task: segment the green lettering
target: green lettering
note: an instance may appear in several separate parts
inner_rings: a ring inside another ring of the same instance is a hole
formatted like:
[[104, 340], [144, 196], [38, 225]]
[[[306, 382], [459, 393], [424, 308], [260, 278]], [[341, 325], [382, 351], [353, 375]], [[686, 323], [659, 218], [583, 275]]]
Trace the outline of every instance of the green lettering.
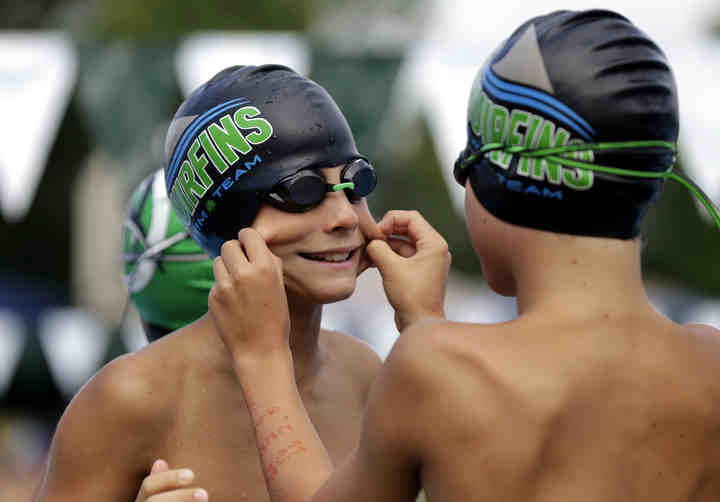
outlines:
[[[493, 128], [491, 132], [491, 142], [504, 143], [506, 137], [508, 132], [507, 127], [510, 121], [509, 116], [509, 111], [505, 108], [499, 105], [493, 105], [492, 118], [492, 124]], [[507, 153], [502, 153], [502, 157], [497, 155], [490, 158], [497, 160], [497, 164], [506, 169], [510, 164], [512, 159], [512, 155]]]
[[564, 184], [573, 189], [578, 190], [586, 190], [592, 187], [594, 179], [593, 172], [586, 169], [564, 167], [563, 172], [563, 180]]
[[269, 121], [261, 117], [253, 118], [261, 113], [258, 108], [251, 106], [247, 106], [241, 108], [236, 111], [233, 117], [235, 122], [239, 128], [243, 130], [252, 129], [257, 129], [245, 137], [248, 142], [254, 145], [261, 144], [271, 137], [273, 130], [272, 126]]
[[220, 120], [220, 125], [216, 124], [211, 124], [208, 128], [209, 134], [227, 162], [232, 165], [240, 158], [236, 153], [237, 151], [244, 155], [250, 151], [251, 147], [239, 131], [229, 115], [225, 115]]
[[190, 216], [187, 209], [190, 207], [190, 202], [186, 195], [178, 183], [176, 182], [171, 192], [170, 197], [173, 202], [173, 206], [177, 215], [183, 224], [188, 224], [190, 220]]
[[502, 143], [504, 138], [506, 135], [506, 129], [509, 119], [508, 110], [501, 106], [497, 105], [493, 105], [491, 119], [491, 142]]
[[556, 185], [561, 183], [561, 170], [560, 165], [543, 158], [542, 159], [538, 159], [532, 167], [531, 177], [538, 180], [545, 181], [547, 172], [547, 180]]
[[521, 145], [524, 143], [525, 137], [517, 131], [518, 127], [522, 125], [527, 126], [527, 123], [531, 115], [521, 110], [513, 109], [510, 115], [510, 124], [507, 144], [511, 146]]
[[217, 171], [221, 174], [225, 172], [229, 166], [222, 157], [217, 150], [215, 146], [209, 137], [207, 131], [203, 131], [199, 136], [200, 143], [201, 143], [204, 150], [210, 158], [213, 164]]
[[208, 186], [212, 185], [212, 180], [204, 169], [208, 163], [207, 158], [203, 155], [197, 156], [198, 150], [200, 147], [200, 143], [198, 139], [195, 139], [188, 152], [188, 159], [190, 162], [194, 171], [201, 180], [204, 185]]
[[512, 158], [512, 154], [507, 154], [503, 152], [495, 150], [491, 152], [490, 151], [489, 160], [496, 165], [504, 169], [508, 169], [511, 163]]
[[[543, 119], [536, 115], [530, 115], [530, 124], [526, 131], [524, 145], [528, 149], [532, 148], [537, 142], [537, 133], [540, 125], [543, 121]], [[517, 174], [524, 176], [530, 176], [530, 170], [533, 169], [536, 163], [536, 159], [526, 157], [522, 157], [517, 170]]]
[[179, 170], [178, 177], [185, 194], [190, 202], [189, 206], [191, 213], [197, 205], [198, 201], [207, 191], [206, 187], [199, 183], [197, 181], [194, 175], [194, 171], [187, 160], [185, 160]]
[[535, 165], [535, 160], [527, 157], [521, 157], [516, 172], [519, 175], [529, 177], [530, 167]]
[[468, 111], [469, 119], [473, 132], [478, 136], [482, 136], [482, 122], [483, 110], [486, 98], [485, 94], [481, 92], [479, 97], [475, 96], [476, 90], [474, 86], [473, 90], [473, 94], [470, 99], [471, 103]]
[[491, 112], [493, 108], [493, 104], [491, 100], [487, 98], [484, 111], [483, 120], [483, 134], [482, 139], [483, 143], [489, 143], [491, 136]]
[[[573, 152], [572, 156], [577, 160], [591, 163], [594, 162], [594, 154], [592, 150], [584, 150], [582, 151], [577, 151]], [[569, 145], [581, 145], [585, 143], [581, 140], [577, 139], [573, 139], [568, 142]]]
[[538, 126], [542, 123], [542, 118], [536, 115], [532, 115], [532, 120], [528, 129], [525, 136], [525, 142], [524, 146], [527, 148], [532, 148], [538, 142], [534, 141], [538, 138], [535, 137], [538, 130]]
[[[552, 183], [558, 185], [561, 183], [561, 168], [559, 164], [546, 159], [540, 159], [533, 165], [531, 177], [538, 180], [545, 180], [547, 175], [547, 179]], [[569, 132], [561, 128], [558, 128], [556, 134], [552, 137], [550, 145], [553, 146], [561, 146], [566, 144], [570, 136]], [[545, 132], [545, 128], [543, 128], [543, 132]], [[554, 129], [554, 124], [551, 128]]]
[[552, 141], [554, 137], [555, 127], [554, 123], [550, 121], [546, 120], [542, 126], [542, 128], [539, 134], [539, 137], [535, 146], [538, 149], [547, 148], [552, 146]]

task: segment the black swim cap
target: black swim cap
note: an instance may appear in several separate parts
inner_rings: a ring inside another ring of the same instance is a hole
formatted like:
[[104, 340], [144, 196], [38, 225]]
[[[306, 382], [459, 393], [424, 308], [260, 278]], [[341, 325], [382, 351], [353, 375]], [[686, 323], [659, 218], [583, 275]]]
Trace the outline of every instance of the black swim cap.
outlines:
[[[602, 10], [560, 11], [531, 19], [519, 27], [489, 58], [476, 76], [469, 101], [467, 122], [468, 142], [455, 167], [456, 178], [463, 185], [468, 176], [475, 195], [489, 212], [508, 223], [561, 233], [628, 239], [638, 235], [643, 216], [662, 189], [663, 179], [648, 179], [563, 166], [545, 157], [531, 158], [507, 152], [505, 146], [533, 150], [565, 145], [628, 142], [669, 143], [673, 149], [655, 146], [577, 151], [569, 157], [583, 162], [636, 171], [665, 172], [675, 163], [674, 147], [678, 134], [678, 106], [674, 77], [664, 54], [656, 44], [626, 18], [614, 12]], [[504, 148], [480, 154], [487, 144], [502, 144]]]
[[262, 204], [262, 193], [284, 178], [304, 168], [342, 165], [353, 159], [364, 158], [357, 151], [351, 131], [345, 118], [332, 98], [321, 86], [286, 67], [277, 65], [233, 66], [222, 71], [196, 90], [178, 109], [167, 132], [165, 177], [168, 194], [175, 210], [194, 240], [213, 258], [218, 255], [223, 241], [236, 238], [239, 230], [252, 224]]

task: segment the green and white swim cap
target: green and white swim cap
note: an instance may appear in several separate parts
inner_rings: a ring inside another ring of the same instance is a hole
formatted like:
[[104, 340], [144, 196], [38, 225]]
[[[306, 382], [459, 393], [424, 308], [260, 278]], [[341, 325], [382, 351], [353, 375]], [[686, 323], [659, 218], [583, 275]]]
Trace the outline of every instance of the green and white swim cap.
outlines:
[[143, 320], [152, 326], [172, 331], [192, 322], [208, 311], [208, 295], [214, 281], [212, 262], [199, 246], [190, 238], [172, 208], [165, 187], [165, 179], [162, 169], [142, 181], [131, 196], [124, 225], [124, 281], [132, 299]]

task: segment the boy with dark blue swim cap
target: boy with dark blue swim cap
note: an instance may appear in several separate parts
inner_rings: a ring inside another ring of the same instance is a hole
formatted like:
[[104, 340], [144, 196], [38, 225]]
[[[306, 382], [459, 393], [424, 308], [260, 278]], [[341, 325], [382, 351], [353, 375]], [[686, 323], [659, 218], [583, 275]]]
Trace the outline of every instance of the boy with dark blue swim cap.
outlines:
[[[519, 316], [510, 322], [486, 325], [448, 322], [440, 309], [422, 307], [442, 301], [448, 254], [443, 239], [410, 217], [401, 223], [411, 229], [417, 253], [405, 259], [391, 253], [382, 241], [372, 241], [367, 250], [384, 277], [386, 293], [402, 318], [409, 319], [371, 390], [360, 443], [351, 457], [334, 471], [292, 382], [292, 363], [281, 325], [273, 333], [255, 331], [221, 304], [210, 302], [212, 313], [222, 321], [221, 337], [236, 356], [235, 370], [246, 396], [254, 402], [256, 434], [262, 439], [284, 424], [292, 426], [293, 436], [261, 444], [260, 453], [273, 501], [412, 500], [422, 485], [430, 501], [498, 500], [506, 502], [562, 500], [683, 502], [720, 501], [720, 332], [706, 325], [680, 326], [662, 316], [648, 302], [641, 275], [639, 228], [648, 206], [659, 194], [664, 178], [676, 179], [702, 195], [693, 185], [671, 173], [678, 128], [676, 88], [670, 67], [660, 48], [627, 19], [612, 11], [594, 10], [581, 12], [561, 11], [529, 20], [499, 46], [479, 73], [472, 90], [468, 114], [468, 144], [456, 166], [456, 177], [466, 188], [467, 226], [488, 283], [496, 292], [517, 297]], [[711, 214], [718, 215], [710, 200], [702, 199]], [[225, 260], [229, 273], [243, 268]]]
[[[328, 93], [316, 83], [284, 67], [269, 65], [257, 67], [232, 67], [218, 74], [192, 94], [180, 107], [167, 133], [167, 164], [162, 177], [175, 212], [198, 245], [211, 257], [239, 249], [238, 230], [260, 234], [282, 266], [283, 276], [276, 289], [260, 286], [239, 274], [233, 279], [253, 285], [254, 294], [271, 300], [259, 308], [253, 300], [227, 305], [248, 321], [259, 319], [258, 329], [272, 330], [276, 320], [263, 315], [278, 300], [290, 312], [295, 380], [332, 458], [340, 462], [355, 446], [370, 383], [380, 365], [379, 357], [365, 344], [349, 336], [321, 329], [322, 306], [351, 296], [358, 276], [366, 266], [365, 243], [377, 230], [364, 198], [375, 186], [374, 168], [357, 152], [348, 123]], [[101, 370], [72, 401], [60, 422], [53, 443], [51, 457], [39, 500], [176, 500], [268, 500], [247, 403], [233, 373], [234, 361], [219, 336], [212, 316], [208, 314], [132, 354], [117, 358]], [[275, 434], [286, 437], [292, 430], [281, 427]], [[130, 284], [142, 279], [138, 270]]]

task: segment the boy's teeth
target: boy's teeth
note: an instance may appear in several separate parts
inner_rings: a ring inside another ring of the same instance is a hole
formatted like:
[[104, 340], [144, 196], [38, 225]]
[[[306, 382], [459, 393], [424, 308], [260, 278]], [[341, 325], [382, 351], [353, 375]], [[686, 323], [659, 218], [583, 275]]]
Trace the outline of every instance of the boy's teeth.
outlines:
[[334, 253], [330, 254], [309, 254], [308, 256], [313, 259], [318, 260], [333, 262], [337, 262], [346, 261], [349, 257], [351, 253]]

